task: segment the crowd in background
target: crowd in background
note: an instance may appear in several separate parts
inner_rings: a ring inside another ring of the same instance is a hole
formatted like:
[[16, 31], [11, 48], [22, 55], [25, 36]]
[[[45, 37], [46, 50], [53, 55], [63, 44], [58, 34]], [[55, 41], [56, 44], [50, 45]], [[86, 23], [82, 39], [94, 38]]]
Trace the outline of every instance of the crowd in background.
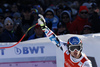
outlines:
[[[24, 2], [24, 3], [19, 2], [21, 0], [18, 0], [18, 2], [13, 2], [13, 3], [4, 2], [0, 3], [0, 42], [18, 42], [22, 37], [27, 30], [27, 29], [33, 25], [35, 25], [38, 21], [38, 14], [42, 14], [45, 18], [46, 22], [46, 24], [56, 35], [73, 34], [77, 34], [81, 35], [84, 34], [99, 33], [100, 31], [100, 13], [98, 4], [94, 1], [89, 0], [85, 1], [81, 1], [81, 3], [77, 0], [71, 1], [59, 0], [55, 0], [55, 3], [54, 0], [37, 0], [36, 2], [33, 0], [34, 1], [29, 0], [28, 2], [29, 2], [28, 4], [26, 0]], [[29, 31], [23, 40], [24, 41], [38, 38], [45, 37], [46, 37], [44, 33], [41, 29], [40, 25], [37, 25]]]

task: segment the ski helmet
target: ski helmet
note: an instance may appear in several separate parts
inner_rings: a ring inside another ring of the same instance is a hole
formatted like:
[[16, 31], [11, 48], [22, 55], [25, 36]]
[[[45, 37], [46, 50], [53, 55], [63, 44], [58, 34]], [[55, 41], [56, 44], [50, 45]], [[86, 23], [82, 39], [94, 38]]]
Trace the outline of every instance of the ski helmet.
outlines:
[[76, 48], [78, 51], [82, 51], [83, 47], [82, 40], [80, 38], [76, 37], [72, 37], [68, 39], [67, 46], [69, 52], [72, 51], [74, 51]]

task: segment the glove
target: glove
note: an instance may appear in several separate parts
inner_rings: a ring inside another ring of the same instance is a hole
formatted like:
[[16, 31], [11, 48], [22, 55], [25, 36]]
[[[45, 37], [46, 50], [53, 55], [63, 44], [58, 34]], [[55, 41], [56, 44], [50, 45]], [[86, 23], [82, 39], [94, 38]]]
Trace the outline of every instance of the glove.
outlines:
[[38, 24], [40, 25], [42, 30], [45, 30], [47, 28], [45, 19], [44, 18], [41, 14], [37, 15], [41, 18], [38, 19]]

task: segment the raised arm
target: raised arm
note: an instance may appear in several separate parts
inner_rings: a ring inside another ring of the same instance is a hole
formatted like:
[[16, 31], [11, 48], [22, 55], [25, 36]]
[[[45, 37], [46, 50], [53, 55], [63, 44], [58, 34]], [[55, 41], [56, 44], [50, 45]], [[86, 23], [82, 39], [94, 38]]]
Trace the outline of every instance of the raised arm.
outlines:
[[60, 47], [63, 51], [64, 49], [63, 45], [64, 46], [65, 45], [64, 42], [61, 41], [50, 29], [46, 26], [46, 22], [43, 16], [39, 14], [40, 19], [39, 17], [38, 22], [38, 23], [41, 27], [43, 31], [44, 31], [46, 35], [52, 42], [54, 44], [58, 47]]

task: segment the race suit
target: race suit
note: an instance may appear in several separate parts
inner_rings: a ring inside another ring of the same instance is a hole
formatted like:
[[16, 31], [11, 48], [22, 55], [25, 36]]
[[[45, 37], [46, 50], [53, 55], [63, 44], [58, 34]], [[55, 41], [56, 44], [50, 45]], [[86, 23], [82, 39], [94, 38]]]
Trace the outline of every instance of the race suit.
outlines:
[[78, 59], [75, 58], [71, 56], [66, 45], [67, 45], [67, 43], [59, 39], [58, 38], [49, 28], [46, 28], [44, 31], [46, 35], [53, 43], [54, 44], [58, 47], [62, 49], [60, 50], [63, 50], [64, 54], [64, 67], [92, 67], [91, 61], [87, 58], [85, 54], [82, 52], [81, 53], [82, 56]]

